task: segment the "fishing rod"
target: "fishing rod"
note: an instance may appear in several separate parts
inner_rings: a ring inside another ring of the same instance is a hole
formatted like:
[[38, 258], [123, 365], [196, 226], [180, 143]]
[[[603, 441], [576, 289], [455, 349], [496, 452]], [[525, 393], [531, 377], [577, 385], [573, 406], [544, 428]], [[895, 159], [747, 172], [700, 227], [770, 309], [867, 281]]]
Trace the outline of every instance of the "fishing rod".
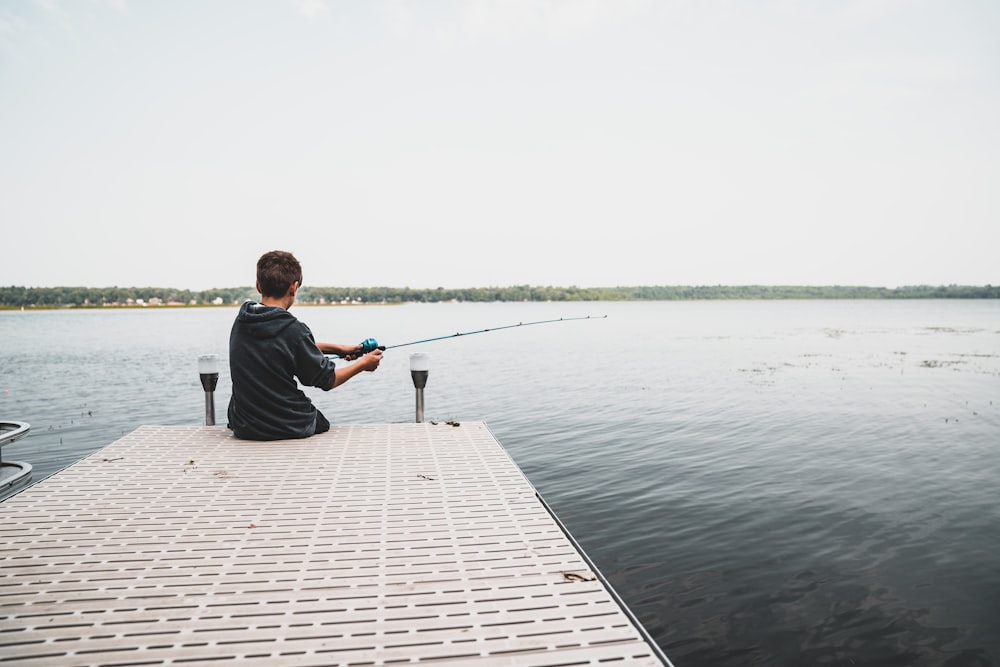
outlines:
[[594, 316], [587, 315], [578, 317], [561, 318], [519, 323], [452, 334], [428, 338], [389, 346], [381, 345], [373, 338], [367, 338], [360, 344], [363, 355], [376, 349], [385, 351], [391, 349], [447, 339], [513, 328], [578, 320], [603, 319], [608, 315]]

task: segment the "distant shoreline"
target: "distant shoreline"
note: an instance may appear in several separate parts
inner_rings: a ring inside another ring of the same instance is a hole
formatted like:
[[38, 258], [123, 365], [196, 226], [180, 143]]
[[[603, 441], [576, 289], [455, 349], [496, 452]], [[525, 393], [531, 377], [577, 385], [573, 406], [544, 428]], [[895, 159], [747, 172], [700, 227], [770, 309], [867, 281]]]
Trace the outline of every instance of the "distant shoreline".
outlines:
[[[405, 303], [478, 302], [655, 301], [734, 300], [816, 300], [927, 299], [1000, 299], [1000, 286], [926, 285], [893, 288], [858, 286], [778, 286], [756, 285], [730, 286], [641, 286], [585, 288], [520, 285], [507, 287], [418, 289], [385, 287], [303, 287], [297, 294], [297, 304], [305, 306], [399, 305]], [[66, 287], [33, 288], [12, 286], [0, 288], [0, 310], [40, 309], [179, 308], [231, 307], [259, 296], [253, 287], [218, 288], [200, 291], [148, 287], [108, 288]]]
[[[0, 311], [29, 311], [52, 310], [156, 310], [236, 308], [238, 304], [225, 303], [221, 304], [193, 304], [172, 303], [168, 304], [68, 304], [46, 305], [26, 305], [20, 306], [0, 305]], [[327, 307], [369, 307], [402, 305], [393, 303], [379, 303], [321, 304], [296, 302], [295, 306], [312, 308]]]

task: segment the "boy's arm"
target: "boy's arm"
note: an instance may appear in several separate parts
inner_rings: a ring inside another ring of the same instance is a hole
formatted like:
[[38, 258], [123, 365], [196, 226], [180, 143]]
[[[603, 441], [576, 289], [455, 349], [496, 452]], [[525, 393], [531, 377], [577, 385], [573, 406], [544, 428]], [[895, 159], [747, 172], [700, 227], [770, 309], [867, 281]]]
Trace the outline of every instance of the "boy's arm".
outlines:
[[332, 343], [317, 342], [316, 344], [320, 351], [325, 354], [330, 354], [351, 360], [360, 356], [363, 351], [362, 345], [348, 345]]
[[335, 378], [333, 387], [337, 387], [346, 382], [352, 377], [363, 371], [373, 371], [378, 367], [383, 355], [381, 350], [377, 349], [364, 355], [354, 363], [335, 369]]

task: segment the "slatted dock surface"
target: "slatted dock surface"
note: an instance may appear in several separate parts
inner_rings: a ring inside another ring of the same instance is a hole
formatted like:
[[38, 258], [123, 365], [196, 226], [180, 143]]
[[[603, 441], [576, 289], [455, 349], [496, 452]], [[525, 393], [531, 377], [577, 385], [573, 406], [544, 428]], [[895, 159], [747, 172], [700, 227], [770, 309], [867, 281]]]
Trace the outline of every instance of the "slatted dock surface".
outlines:
[[484, 423], [347, 425], [305, 440], [265, 443], [235, 440], [224, 427], [144, 427], [0, 504], [0, 661], [26, 666], [190, 664], [291, 665], [669, 665], [568, 537]]

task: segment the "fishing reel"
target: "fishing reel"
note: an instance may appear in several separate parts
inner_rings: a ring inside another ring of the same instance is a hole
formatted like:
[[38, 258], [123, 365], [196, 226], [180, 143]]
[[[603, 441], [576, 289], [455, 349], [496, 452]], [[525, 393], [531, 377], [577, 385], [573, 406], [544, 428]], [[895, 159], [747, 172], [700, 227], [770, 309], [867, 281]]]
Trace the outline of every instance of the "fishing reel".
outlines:
[[349, 358], [354, 359], [377, 349], [385, 351], [386, 347], [387, 346], [379, 345], [376, 339], [372, 338], [367, 338], [359, 344], [360, 352], [355, 353], [354, 351], [341, 355], [326, 355], [332, 358]]
[[366, 354], [373, 351], [377, 349], [385, 351], [386, 347], [384, 346], [380, 346], [375, 338], [368, 338], [360, 343], [362, 350], [362, 354]]

